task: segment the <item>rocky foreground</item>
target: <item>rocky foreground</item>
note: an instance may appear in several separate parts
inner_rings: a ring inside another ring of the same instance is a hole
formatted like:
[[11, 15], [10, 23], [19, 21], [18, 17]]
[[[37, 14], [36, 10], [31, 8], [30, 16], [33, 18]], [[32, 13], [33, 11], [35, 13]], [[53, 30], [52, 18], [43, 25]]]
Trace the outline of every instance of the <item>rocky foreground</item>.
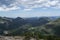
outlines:
[[[24, 40], [25, 37], [15, 36], [0, 36], [0, 40]], [[30, 40], [37, 40], [34, 38], [30, 38]], [[41, 40], [43, 40], [42, 38]]]

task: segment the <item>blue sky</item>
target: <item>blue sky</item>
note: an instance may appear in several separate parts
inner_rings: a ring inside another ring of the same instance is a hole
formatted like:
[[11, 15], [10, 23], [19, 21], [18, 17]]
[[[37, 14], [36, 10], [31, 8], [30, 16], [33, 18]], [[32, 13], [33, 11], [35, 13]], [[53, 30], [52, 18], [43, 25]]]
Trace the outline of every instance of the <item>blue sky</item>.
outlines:
[[60, 16], [60, 0], [0, 0], [0, 16], [1, 16], [5, 17], [3, 16], [10, 17], [35, 17], [48, 16]]

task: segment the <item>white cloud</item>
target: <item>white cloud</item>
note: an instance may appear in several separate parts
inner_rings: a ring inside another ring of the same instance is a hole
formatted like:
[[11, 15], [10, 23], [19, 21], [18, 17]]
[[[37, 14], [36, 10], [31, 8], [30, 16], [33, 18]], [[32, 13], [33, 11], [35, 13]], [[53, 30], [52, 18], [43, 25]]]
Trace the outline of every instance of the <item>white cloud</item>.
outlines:
[[[9, 5], [4, 4], [0, 3], [2, 6], [0, 6], [0, 11], [7, 10], [8, 12], [9, 10], [16, 10], [16, 9], [20, 9], [20, 8], [24, 10], [30, 10], [35, 8], [45, 8], [46, 7], [46, 8], [49, 8], [52, 7], [52, 8], [59, 8], [60, 9], [60, 0], [16, 0], [11, 3], [10, 3], [10, 0], [8, 2]], [[3, 5], [5, 5], [4, 7]], [[8, 0], [5, 1], [7, 3], [6, 1]], [[10, 4], [9, 3], [10, 3]], [[3, 6], [3, 7], [2, 6]]]
[[60, 5], [57, 4], [60, 4], [60, 0], [17, 0], [17, 2], [21, 4], [24, 8], [28, 8], [28, 9], [32, 8], [36, 8], [43, 7], [41, 8], [45, 7], [43, 8], [48, 7], [46, 8], [51, 7], [54, 8], [52, 7], [59, 8], [60, 6]]
[[23, 10], [28, 11], [33, 10], [31, 8], [29, 9], [25, 9]]
[[14, 6], [10, 8], [8, 8], [5, 6], [1, 7], [0, 6], [0, 11], [8, 11], [20, 9], [19, 7]]

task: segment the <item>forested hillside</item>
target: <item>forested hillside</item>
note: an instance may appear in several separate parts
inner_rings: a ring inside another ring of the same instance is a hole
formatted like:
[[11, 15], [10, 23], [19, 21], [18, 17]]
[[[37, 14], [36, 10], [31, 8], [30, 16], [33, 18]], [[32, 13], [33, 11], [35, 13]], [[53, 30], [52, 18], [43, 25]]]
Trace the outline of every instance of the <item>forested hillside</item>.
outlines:
[[[33, 33], [40, 33], [42, 35], [53, 35], [60, 36], [60, 31], [59, 33], [60, 27], [60, 18], [59, 17], [55, 18], [57, 17], [38, 17], [40, 18], [36, 17], [28, 18], [23, 18], [19, 17], [15, 18], [1, 17], [0, 18], [0, 35], [6, 35], [13, 36], [11, 35], [18, 36], [16, 35], [20, 36], [18, 35], [22, 36], [26, 35], [30, 33], [32, 34]], [[32, 36], [32, 35], [31, 34], [31, 36]]]

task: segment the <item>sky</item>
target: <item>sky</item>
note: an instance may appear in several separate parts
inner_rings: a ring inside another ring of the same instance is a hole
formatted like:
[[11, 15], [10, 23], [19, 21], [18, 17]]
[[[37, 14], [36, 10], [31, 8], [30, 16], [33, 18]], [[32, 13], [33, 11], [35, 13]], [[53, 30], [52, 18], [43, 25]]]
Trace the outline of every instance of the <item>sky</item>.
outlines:
[[60, 0], [0, 0], [0, 16], [5, 17], [35, 17], [48, 16], [60, 16]]

